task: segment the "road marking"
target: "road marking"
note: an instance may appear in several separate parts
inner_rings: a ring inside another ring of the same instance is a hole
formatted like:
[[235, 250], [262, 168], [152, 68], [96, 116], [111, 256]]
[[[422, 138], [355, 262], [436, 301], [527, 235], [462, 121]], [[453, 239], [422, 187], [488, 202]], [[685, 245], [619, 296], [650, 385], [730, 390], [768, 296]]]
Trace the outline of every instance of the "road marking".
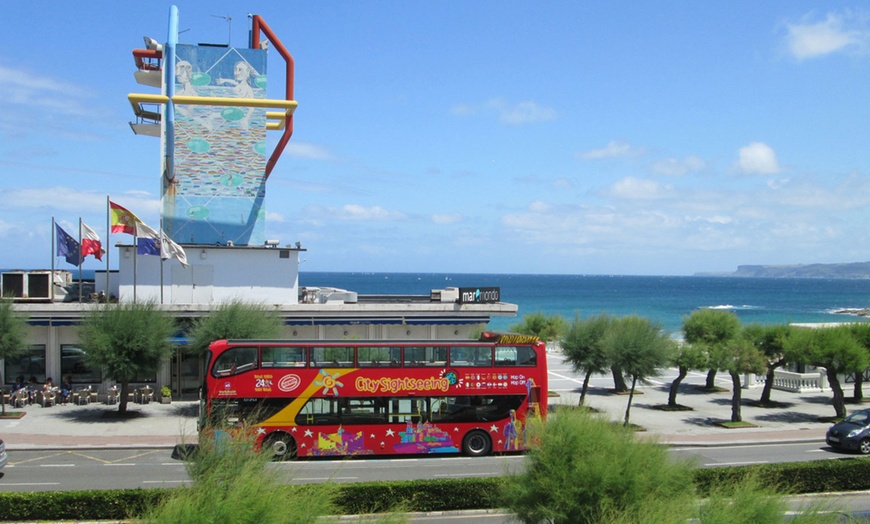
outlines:
[[361, 477], [297, 477], [292, 479], [294, 482], [301, 481], [319, 481], [340, 480], [357, 480]]
[[41, 464], [40, 467], [74, 467], [77, 465], [73, 464]]
[[552, 375], [557, 377], [561, 379], [567, 380], [582, 384], [582, 380], [577, 379], [572, 377], [564, 376], [566, 375], [561, 375], [552, 371], [549, 371], [549, 375]]
[[190, 481], [184, 480], [160, 480], [150, 481], [146, 480], [141, 482], [143, 482], [143, 484], [159, 484], [180, 483], [186, 483]]
[[740, 462], [720, 463], [710, 463], [704, 465], [706, 466], [736, 466], [745, 465], [762, 464], [766, 464], [771, 463], [768, 461], [748, 461], [744, 462]]
[[101, 465], [104, 466], [137, 466], [137, 464], [135, 463], [105, 463]]
[[4, 486], [49, 486], [60, 485], [60, 483], [58, 482], [32, 483], [9, 483], [3, 482]]
[[456, 474], [435, 474], [434, 477], [475, 477], [488, 477], [498, 475], [497, 473], [485, 473], [463, 474], [458, 473]]

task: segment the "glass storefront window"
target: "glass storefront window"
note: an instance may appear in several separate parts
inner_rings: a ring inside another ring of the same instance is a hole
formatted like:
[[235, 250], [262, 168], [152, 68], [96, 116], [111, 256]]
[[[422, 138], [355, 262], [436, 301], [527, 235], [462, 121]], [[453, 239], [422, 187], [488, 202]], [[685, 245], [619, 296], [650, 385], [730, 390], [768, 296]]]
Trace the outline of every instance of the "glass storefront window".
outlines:
[[85, 383], [89, 384], [102, 382], [102, 374], [101, 370], [89, 365], [86, 360], [86, 352], [78, 346], [72, 345], [61, 345], [61, 377], [71, 377], [73, 384], [80, 384]]
[[46, 349], [45, 345], [32, 345], [16, 359], [6, 359], [4, 379], [7, 385], [13, 384], [18, 376], [23, 376], [26, 381], [33, 377], [38, 384], [44, 383], [46, 379]]

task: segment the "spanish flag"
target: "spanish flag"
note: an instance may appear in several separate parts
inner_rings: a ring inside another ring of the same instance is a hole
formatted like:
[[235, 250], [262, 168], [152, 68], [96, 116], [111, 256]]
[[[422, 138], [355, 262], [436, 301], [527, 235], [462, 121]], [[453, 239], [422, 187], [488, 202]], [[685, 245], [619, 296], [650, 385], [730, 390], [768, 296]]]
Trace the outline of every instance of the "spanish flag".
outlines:
[[132, 235], [136, 235], [136, 224], [142, 222], [135, 214], [123, 207], [110, 201], [111, 225], [111, 233], [124, 233]]

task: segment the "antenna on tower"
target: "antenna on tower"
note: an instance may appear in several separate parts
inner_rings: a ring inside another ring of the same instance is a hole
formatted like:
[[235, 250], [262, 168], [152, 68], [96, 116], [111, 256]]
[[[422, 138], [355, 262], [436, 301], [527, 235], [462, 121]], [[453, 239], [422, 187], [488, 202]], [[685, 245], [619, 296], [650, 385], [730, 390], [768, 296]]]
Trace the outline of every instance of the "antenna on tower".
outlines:
[[231, 47], [231, 41], [232, 21], [232, 17], [229, 15], [224, 16], [220, 15], [210, 15], [213, 17], [221, 18], [227, 21], [228, 25], [228, 44], [227, 42], [228, 47]]

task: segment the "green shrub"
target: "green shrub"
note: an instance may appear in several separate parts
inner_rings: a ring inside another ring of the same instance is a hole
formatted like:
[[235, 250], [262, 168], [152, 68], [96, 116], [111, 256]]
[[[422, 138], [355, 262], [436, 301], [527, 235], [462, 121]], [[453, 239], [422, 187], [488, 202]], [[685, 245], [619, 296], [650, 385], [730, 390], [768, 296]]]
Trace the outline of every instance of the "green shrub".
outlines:
[[271, 456], [257, 450], [254, 445], [253, 433], [242, 427], [230, 432], [220, 432], [215, 439], [201, 439], [199, 449], [188, 464], [188, 471], [194, 482], [192, 487], [175, 490], [158, 505], [144, 514], [144, 521], [165, 524], [187, 524], [225, 522], [258, 524], [267, 523], [306, 524], [333, 512], [332, 501], [335, 489], [333, 484], [318, 484], [292, 489], [280, 483], [276, 472], [265, 470]]
[[[655, 506], [662, 508], [662, 515], [669, 519], [660, 522], [675, 522], [689, 518], [694, 492], [690, 464], [670, 459], [666, 447], [652, 442], [635, 440], [633, 432], [599, 417], [576, 410], [567, 410], [549, 420], [542, 428], [535, 428], [541, 436], [540, 445], [530, 450], [525, 473], [507, 478], [504, 491], [505, 504], [524, 523], [548, 522], [572, 524], [596, 523], [625, 514], [645, 515], [646, 508]], [[668, 504], [671, 513], [663, 512]]]

